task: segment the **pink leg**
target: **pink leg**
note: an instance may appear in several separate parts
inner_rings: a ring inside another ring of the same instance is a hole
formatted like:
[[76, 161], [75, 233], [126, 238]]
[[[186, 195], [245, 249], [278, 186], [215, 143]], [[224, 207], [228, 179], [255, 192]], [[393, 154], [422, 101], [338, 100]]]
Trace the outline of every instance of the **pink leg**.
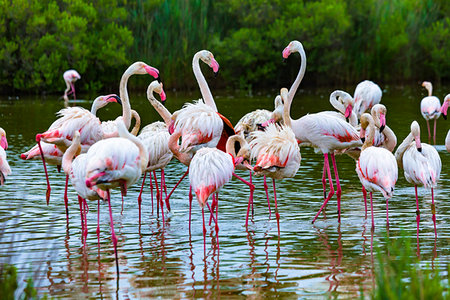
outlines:
[[435, 234], [435, 238], [437, 238], [436, 221], [436, 212], [434, 200], [434, 190], [435, 189], [431, 188], [432, 198], [432, 218], [434, 225]]
[[340, 214], [341, 208], [340, 209], [341, 192], [342, 194], [339, 178], [338, 171], [335, 159], [335, 156], [333, 152], [331, 155], [331, 157], [332, 161], [334, 170], [337, 188], [336, 189], [337, 202], [338, 218], [338, 222], [340, 223]]
[[[162, 196], [162, 185], [161, 187], [161, 191], [160, 191], [157, 179], [156, 173], [157, 172], [153, 171], [154, 181], [155, 179], [155, 185], [157, 192], [157, 201], [159, 204], [159, 206], [156, 207], [159, 207], [160, 205], [161, 211], [161, 213], [163, 224], [164, 227], [165, 220], [164, 216], [164, 212]], [[159, 213], [158, 214], [159, 216]]]
[[39, 134], [36, 135], [36, 140], [38, 144], [39, 149], [44, 167], [45, 174], [46, 176], [47, 185], [46, 200], [48, 206], [50, 197], [51, 189], [49, 181], [48, 174], [47, 170], [44, 156], [40, 142], [41, 138], [41, 135]]
[[428, 132], [428, 141], [430, 145], [431, 143], [431, 133], [430, 129], [429, 120], [426, 120]]
[[73, 94], [74, 100], [76, 100], [76, 97], [74, 85], [75, 84], [71, 83], [71, 87]]
[[190, 185], [189, 194], [189, 232], [191, 232], [191, 217], [192, 203], [193, 197], [192, 192], [192, 188]]
[[202, 210], [203, 226], [203, 230], [204, 246], [204, 257], [206, 257], [206, 231], [205, 220], [204, 213], [204, 209], [202, 206]]
[[278, 231], [278, 236], [280, 236], [280, 227], [279, 220], [280, 218], [277, 205], [276, 189], [275, 184], [275, 179], [272, 179], [273, 185], [274, 195], [275, 209], [275, 213], [277, 221]]
[[189, 172], [189, 168], [188, 168], [181, 178], [179, 180], [171, 191], [166, 198], [166, 202], [167, 204], [170, 197], [175, 190], [181, 182], [187, 175]]
[[159, 187], [157, 181], [156, 175], [154, 171], [153, 173], [153, 175], [155, 182], [156, 195], [157, 211], [157, 217], [159, 217], [159, 203], [160, 205], [159, 197], [160, 199], [159, 191]]
[[437, 119], [434, 119], [434, 129], [433, 140], [433, 144], [436, 145], [436, 125]]
[[324, 161], [323, 170], [322, 180], [323, 190], [324, 199], [325, 201], [327, 194], [326, 196], [326, 192], [326, 165]]
[[141, 208], [142, 198], [142, 194], [145, 182], [147, 172], [144, 172], [144, 176], [141, 187], [140, 192], [138, 198], [139, 217], [139, 226], [141, 223]]
[[165, 174], [164, 169], [161, 169], [161, 184], [164, 189], [165, 197], [166, 195], [165, 199], [166, 205], [169, 212], [171, 211], [169, 200], [169, 198], [167, 196], [167, 189], [165, 179]]
[[84, 231], [84, 225], [83, 208], [83, 199], [78, 194], [78, 199], [80, 211], [81, 223], [81, 230], [83, 234]]
[[386, 202], [386, 219], [387, 217], [386, 224], [388, 230], [389, 228], [389, 222], [388, 207], [388, 203], [389, 199], [387, 197]]
[[271, 209], [269, 196], [268, 187], [266, 180], [266, 176], [264, 176], [264, 187], [266, 195], [268, 205], [269, 213], [269, 219], [271, 219]]
[[417, 245], [419, 245], [419, 230], [420, 214], [419, 206], [418, 201], [418, 196], [417, 185], [415, 185], [415, 189], [416, 203], [416, 214], [417, 230]]
[[373, 232], [375, 227], [374, 224], [374, 216], [373, 203], [372, 192], [370, 192], [370, 201], [371, 209], [372, 225], [371, 229]]
[[87, 226], [87, 218], [88, 206], [86, 200], [87, 199], [83, 199], [84, 211], [84, 222], [85, 226], [84, 231], [85, 243], [86, 241], [88, 231]]
[[66, 175], [65, 187], [64, 198], [66, 213], [66, 221], [69, 222], [69, 218], [68, 203], [68, 194], [67, 196], [68, 190], [68, 185], [69, 175]]
[[314, 223], [317, 218], [322, 210], [324, 209], [327, 203], [333, 195], [334, 193], [334, 189], [331, 174], [328, 157], [328, 155], [326, 152], [324, 155], [324, 164], [326, 165], [327, 169], [328, 178], [330, 187], [330, 191], [327, 197], [319, 210], [313, 220], [312, 223]]
[[[249, 176], [250, 182], [252, 185], [252, 172], [253, 171], [249, 170]], [[251, 205], [252, 207], [252, 218], [254, 215], [254, 205], [253, 200]]]
[[152, 216], [154, 212], [153, 194], [153, 185], [151, 172], [147, 173], [149, 174], [150, 184], [151, 195], [152, 211]]
[[[248, 221], [250, 205], [253, 205], [253, 195], [255, 187], [251, 182], [249, 182], [237, 175], [233, 172], [233, 176], [240, 180], [244, 183], [248, 185], [250, 189], [250, 194], [248, 204], [247, 214], [246, 219], [246, 225], [244, 226], [248, 227]], [[250, 175], [250, 179], [252, 178]], [[270, 207], [269, 205], [269, 209], [270, 211]], [[264, 178], [266, 179], [265, 176]]]
[[114, 230], [114, 226], [112, 213], [110, 197], [110, 192], [111, 191], [107, 190], [108, 203], [109, 207], [110, 222], [111, 230], [111, 237], [114, 247], [115, 256], [116, 264], [117, 277], [119, 277], [119, 267], [118, 263], [117, 244], [117, 239]]
[[215, 216], [213, 216], [216, 205], [216, 197], [214, 193], [212, 196], [212, 201], [210, 209], [210, 215], [209, 226], [211, 226], [211, 224], [212, 218]]
[[97, 229], [96, 231], [98, 239], [99, 241], [100, 227], [99, 223], [100, 215], [100, 199], [98, 199], [98, 210], [97, 214], [98, 216]]
[[362, 184], [362, 190], [364, 199], [365, 209], [365, 219], [367, 219], [367, 192], [364, 186]]

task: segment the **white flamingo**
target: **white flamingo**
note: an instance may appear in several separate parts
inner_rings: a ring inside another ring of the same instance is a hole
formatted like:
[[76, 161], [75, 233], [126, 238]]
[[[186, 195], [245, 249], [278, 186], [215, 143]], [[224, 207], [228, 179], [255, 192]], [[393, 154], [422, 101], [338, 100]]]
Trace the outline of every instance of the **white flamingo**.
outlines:
[[[237, 176], [234, 172], [236, 164], [246, 168], [248, 167], [249, 154], [248, 147], [246, 151], [239, 151], [237, 155], [241, 154], [245, 156], [233, 156], [236, 154], [235, 143], [246, 144], [246, 141], [239, 135], [234, 135], [228, 139], [226, 146], [227, 153], [215, 148], [203, 148], [198, 150], [190, 162], [189, 178], [191, 187], [195, 193], [199, 204], [202, 210], [203, 224], [204, 250], [206, 256], [206, 230], [204, 214], [204, 208], [210, 195], [216, 193], [215, 198], [213, 195], [213, 203], [216, 209], [216, 216], [215, 221], [216, 227], [217, 245], [219, 245], [218, 234], [219, 229], [218, 224], [218, 191], [234, 176], [241, 180], [248, 185], [253, 193], [254, 185]], [[214, 207], [210, 207], [212, 217], [213, 217]], [[248, 159], [245, 164], [244, 159]]]
[[86, 179], [85, 183], [88, 188], [95, 186], [100, 189], [106, 191], [109, 207], [110, 220], [112, 239], [114, 245], [117, 273], [119, 273], [117, 250], [117, 239], [115, 235], [111, 206], [110, 195], [110, 189], [120, 187], [123, 195], [125, 195], [128, 187], [135, 183], [146, 169], [148, 162], [148, 153], [141, 141], [141, 140], [129, 133], [124, 122], [123, 117], [117, 117], [117, 127], [120, 137], [116, 137], [99, 141], [90, 147], [86, 155]]
[[425, 118], [427, 124], [428, 134], [429, 139], [428, 140], [431, 144], [431, 133], [430, 129], [429, 120], [434, 120], [433, 142], [436, 144], [436, 120], [440, 117], [441, 111], [441, 106], [440, 101], [437, 97], [432, 95], [433, 88], [431, 82], [425, 81], [421, 84], [428, 92], [428, 96], [424, 97], [421, 101], [420, 106], [422, 116]]
[[397, 139], [395, 134], [390, 127], [386, 125], [386, 118], [387, 110], [385, 106], [381, 104], [377, 104], [372, 107], [371, 112], [372, 117], [374, 120], [374, 124], [377, 130], [375, 131], [374, 144], [375, 147], [381, 147], [393, 152], [394, 149], [397, 143]]
[[446, 149], [450, 154], [450, 130], [449, 130], [446, 137], [445, 142]]
[[361, 116], [361, 127], [360, 136], [365, 137], [366, 130], [368, 130], [369, 134], [362, 147], [361, 154], [358, 161], [356, 163], [356, 171], [362, 184], [370, 193], [370, 199], [372, 219], [372, 231], [374, 228], [374, 216], [372, 194], [375, 191], [380, 191], [386, 200], [386, 221], [387, 227], [389, 227], [388, 204], [389, 199], [392, 197], [395, 185], [398, 178], [398, 169], [396, 160], [393, 154], [386, 149], [372, 146], [375, 133], [375, 127], [373, 117], [369, 114], [366, 113]]
[[[447, 113], [450, 102], [450, 94], [447, 94], [444, 99], [444, 101], [441, 108], [441, 112], [444, 119], [445, 120], [447, 120]], [[448, 152], [450, 152], [450, 130], [449, 130], [446, 137], [445, 141], [445, 145]]]
[[417, 185], [423, 186], [426, 188], [431, 188], [432, 200], [432, 210], [435, 233], [437, 237], [434, 197], [434, 193], [433, 190], [436, 186], [439, 179], [442, 165], [439, 155], [435, 148], [430, 145], [425, 143], [421, 143], [420, 138], [420, 126], [415, 120], [411, 124], [411, 132], [403, 141], [399, 146], [395, 153], [395, 156], [397, 160], [398, 166], [404, 169], [404, 175], [407, 181], [415, 185], [416, 207], [417, 235], [418, 235], [420, 216], [419, 206], [418, 202]]
[[353, 109], [354, 104], [354, 100], [351, 95], [344, 91], [336, 90], [331, 93], [329, 100], [331, 104], [337, 111], [327, 111], [319, 112], [319, 114], [327, 114], [331, 116], [339, 118], [344, 120], [354, 127], [358, 126], [358, 119]]
[[[341, 190], [335, 158], [335, 151], [361, 146], [361, 141], [355, 128], [341, 118], [334, 117], [326, 114], [309, 114], [293, 121], [290, 117], [290, 109], [293, 99], [292, 86], [288, 96], [287, 104], [285, 104], [285, 110], [287, 110], [287, 118], [290, 120], [292, 129], [300, 146], [312, 146], [317, 151], [324, 153], [324, 164], [322, 182], [325, 187], [325, 173], [327, 173], [330, 187], [330, 191], [324, 202], [313, 220], [313, 224], [318, 216], [334, 193], [328, 156], [330, 153], [334, 169], [337, 185], [338, 219], [340, 222], [340, 204]], [[283, 57], [287, 58], [294, 50], [300, 53], [301, 59], [300, 71], [297, 78], [303, 79], [306, 68], [306, 55], [300, 42], [294, 41], [289, 44], [283, 52]], [[299, 81], [295, 88], [298, 87]]]
[[359, 83], [356, 88], [354, 93], [355, 105], [355, 109], [354, 109], [359, 119], [363, 113], [364, 113], [370, 109], [376, 104], [380, 103], [382, 95], [382, 90], [378, 85], [371, 81], [366, 80]]
[[11, 174], [11, 169], [8, 163], [6, 154], [5, 150], [8, 148], [8, 144], [5, 130], [2, 128], [0, 128], [0, 185], [4, 185], [4, 181], [5, 182], [8, 175]]
[[256, 176], [264, 175], [272, 178], [274, 193], [275, 209], [278, 228], [278, 234], [280, 234], [279, 215], [277, 205], [277, 201], [275, 185], [275, 179], [291, 178], [295, 176], [300, 166], [301, 157], [299, 147], [294, 133], [291, 128], [291, 121], [289, 113], [288, 89], [282, 88], [280, 94], [284, 103], [284, 109], [283, 120], [285, 125], [280, 126], [275, 124], [269, 124], [264, 131], [257, 131], [252, 133], [252, 140], [249, 145], [252, 149], [252, 156], [257, 159], [256, 163], [253, 169]]
[[71, 69], [69, 70], [65, 71], [63, 75], [63, 78], [66, 84], [66, 89], [64, 92], [63, 98], [67, 104], [69, 100], [67, 95], [73, 94], [74, 98], [75, 101], [76, 99], [74, 83], [81, 78], [80, 74], [75, 70]]

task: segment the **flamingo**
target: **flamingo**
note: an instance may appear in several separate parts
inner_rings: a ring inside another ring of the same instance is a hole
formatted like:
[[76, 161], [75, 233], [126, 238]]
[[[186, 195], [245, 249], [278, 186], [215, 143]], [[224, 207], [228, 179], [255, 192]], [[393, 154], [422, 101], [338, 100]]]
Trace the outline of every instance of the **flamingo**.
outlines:
[[72, 93], [73, 93], [74, 99], [75, 101], [76, 99], [74, 83], [79, 79], [81, 79], [81, 78], [80, 74], [75, 70], [71, 69], [64, 72], [63, 77], [66, 84], [66, 89], [64, 93], [63, 97], [67, 104], [68, 100], [69, 102], [68, 95]]
[[[70, 144], [74, 132], [77, 130], [81, 133], [81, 144], [89, 146], [102, 139], [117, 136], [117, 131], [113, 133], [103, 133], [100, 121], [86, 110], [78, 107], [64, 109], [60, 111], [60, 118], [54, 122], [46, 132], [36, 135], [39, 148], [41, 139], [45, 142], [55, 144], [59, 147], [64, 147], [60, 150], [65, 150]], [[127, 84], [129, 77], [134, 74], [148, 74], [159, 80], [159, 71], [156, 69], [142, 62], [136, 62], [129, 66], [122, 76], [120, 83], [120, 96], [122, 103], [123, 118], [126, 128], [129, 128], [131, 123], [131, 108], [128, 95]], [[50, 187], [45, 164], [45, 160], [42, 149], [41, 153], [47, 180], [47, 190], [46, 199], [48, 205], [50, 194]]]
[[411, 132], [403, 141], [395, 152], [395, 156], [399, 167], [404, 169], [404, 175], [407, 181], [415, 185], [416, 207], [417, 237], [419, 228], [420, 214], [418, 201], [417, 186], [422, 185], [426, 188], [431, 188], [432, 202], [431, 210], [433, 215], [432, 219], [434, 224], [435, 234], [437, 237], [436, 226], [436, 222], [434, 198], [433, 190], [436, 186], [439, 179], [442, 165], [439, 155], [435, 148], [430, 145], [425, 143], [421, 143], [420, 138], [420, 127], [416, 120], [411, 123]]
[[[227, 153], [215, 148], [202, 148], [197, 151], [190, 162], [189, 178], [191, 187], [195, 193], [199, 204], [202, 210], [204, 246], [204, 253], [206, 256], [206, 230], [204, 214], [204, 208], [210, 195], [216, 193], [215, 200], [213, 196], [213, 203], [216, 207], [216, 216], [215, 220], [216, 226], [217, 243], [219, 246], [218, 233], [219, 229], [218, 224], [218, 191], [234, 176], [248, 185], [253, 193], [254, 185], [237, 176], [234, 172], [236, 165], [241, 165], [241, 169], [249, 167], [248, 161], [249, 157], [249, 153], [248, 148], [244, 150], [241, 146], [237, 147], [242, 150], [237, 153], [244, 156], [235, 156], [236, 152], [235, 142], [243, 146], [247, 142], [239, 135], [233, 135], [228, 140], [226, 146]], [[211, 215], [213, 215], [214, 208], [211, 208]], [[190, 212], [191, 210], [191, 202], [190, 204]]]
[[365, 113], [361, 117], [361, 127], [360, 136], [364, 139], [366, 130], [369, 130], [369, 136], [364, 141], [359, 159], [356, 163], [356, 171], [363, 186], [370, 192], [370, 196], [372, 220], [372, 230], [374, 230], [374, 218], [372, 194], [375, 191], [380, 191], [386, 199], [386, 221], [387, 227], [389, 227], [388, 204], [389, 199], [392, 197], [395, 185], [398, 178], [398, 169], [397, 162], [393, 154], [385, 148], [374, 147], [373, 143], [375, 132], [374, 120], [370, 114]]
[[[447, 120], [447, 112], [450, 102], [450, 94], [447, 94], [444, 99], [444, 101], [441, 108], [441, 112], [443, 116], [444, 120]], [[450, 130], [449, 130], [446, 137], [445, 141], [445, 145], [448, 152], [450, 152]]]
[[430, 129], [429, 120], [434, 120], [434, 126], [433, 143], [436, 144], [436, 122], [439, 117], [441, 113], [441, 107], [440, 100], [436, 96], [432, 96], [432, 92], [433, 88], [431, 82], [425, 81], [421, 84], [428, 92], [428, 96], [424, 97], [421, 101], [420, 107], [422, 116], [425, 118], [427, 124], [428, 134], [428, 140], [431, 144], [431, 133]]
[[331, 93], [329, 100], [331, 104], [337, 111], [326, 111], [318, 113], [320, 114], [325, 114], [345, 120], [352, 126], [355, 127], [358, 125], [358, 119], [354, 111], [353, 112], [354, 101], [350, 94], [344, 91], [336, 90]]
[[355, 105], [355, 110], [358, 118], [360, 118], [363, 113], [370, 109], [376, 104], [380, 103], [382, 95], [382, 91], [380, 87], [372, 81], [368, 80], [364, 80], [358, 84], [356, 88], [354, 93]]
[[450, 154], [450, 130], [449, 130], [446, 137], [445, 142], [446, 149]]
[[281, 97], [284, 102], [284, 106], [283, 120], [285, 125], [280, 126], [275, 124], [269, 124], [264, 131], [257, 131], [252, 133], [252, 140], [249, 145], [252, 149], [252, 156], [258, 160], [253, 168], [256, 176], [264, 175], [272, 178], [274, 193], [275, 208], [278, 230], [278, 235], [280, 235], [279, 215], [277, 206], [277, 202], [275, 186], [275, 179], [291, 178], [295, 176], [300, 166], [301, 157], [299, 147], [293, 131], [291, 127], [291, 121], [289, 115], [288, 89], [283, 88], [280, 93]]
[[111, 206], [110, 193], [110, 189], [120, 187], [123, 194], [126, 194], [127, 188], [136, 182], [140, 177], [147, 167], [148, 161], [148, 153], [141, 140], [129, 133], [122, 117], [117, 117], [117, 127], [120, 137], [116, 137], [99, 141], [90, 147], [86, 155], [86, 179], [85, 183], [88, 188], [95, 186], [100, 189], [106, 192], [109, 207], [110, 221], [112, 239], [114, 246], [117, 274], [119, 274], [118, 258], [117, 253], [117, 239], [115, 235]]
[[[290, 123], [298, 143], [300, 147], [305, 146], [310, 146], [314, 147], [316, 151], [322, 152], [324, 156], [324, 164], [322, 180], [324, 187], [326, 183], [325, 173], [327, 173], [330, 186], [330, 191], [312, 222], [314, 223], [318, 216], [334, 193], [334, 189], [332, 181], [328, 157], [330, 154], [332, 161], [336, 178], [337, 190], [338, 219], [340, 223], [340, 206], [341, 190], [334, 151], [357, 147], [362, 145], [357, 132], [355, 128], [341, 118], [331, 116], [323, 113], [309, 114], [297, 120], [292, 120], [290, 116], [290, 109], [295, 91], [300, 81], [289, 90], [287, 102], [284, 107], [286, 116]], [[300, 53], [301, 59], [300, 71], [296, 80], [303, 78], [306, 68], [306, 56], [302, 44], [297, 41], [292, 41], [283, 51], [283, 57], [286, 58], [294, 51]]]
[[[145, 176], [147, 172], [150, 174], [150, 181], [152, 181], [151, 172], [155, 173], [154, 174], [156, 184], [157, 182], [155, 170], [161, 169], [161, 187], [163, 187], [163, 171], [164, 169], [172, 159], [173, 155], [169, 148], [168, 143], [170, 135], [166, 123], [158, 121], [144, 127], [138, 136], [146, 148], [149, 154], [148, 165], [145, 171], [140, 193], [138, 198], [139, 210], [139, 220], [141, 220], [141, 203], [142, 199], [141, 196], [145, 180]], [[155, 98], [153, 94], [154, 91], [160, 95], [161, 101], [165, 101], [166, 97], [163, 88], [163, 84], [157, 81], [153, 81], [148, 87], [147, 92], [147, 97], [149, 101], [164, 119], [169, 124], [171, 115], [165, 107], [159, 102]], [[158, 185], [157, 187], [157, 195], [158, 207], [160, 202], [162, 202], [162, 189], [160, 195]], [[166, 202], [168, 206], [168, 198]]]
[[6, 154], [5, 150], [8, 148], [8, 144], [5, 130], [2, 128], [0, 128], [0, 185], [4, 185], [4, 181], [5, 182], [8, 175], [11, 174], [11, 169], [8, 163]]
[[372, 107], [371, 112], [372, 117], [374, 121], [374, 124], [377, 130], [375, 131], [374, 146], [377, 147], [381, 147], [393, 152], [394, 149], [397, 143], [397, 139], [395, 134], [386, 124], [386, 116], [387, 110], [385, 106], [381, 104], [377, 104]]
[[100, 228], [99, 225], [100, 199], [106, 199], [106, 192], [95, 187], [91, 188], [87, 187], [85, 182], [86, 174], [87, 154], [85, 153], [80, 154], [82, 150], [80, 140], [80, 135], [79, 131], [76, 131], [73, 136], [73, 140], [71, 145], [65, 152], [62, 158], [62, 167], [66, 175], [70, 177], [71, 183], [75, 189], [78, 195], [78, 199], [80, 207], [81, 220], [81, 224], [84, 238], [86, 239], [87, 233], [87, 226], [82, 207], [86, 200], [98, 200], [98, 211], [97, 234], [98, 239], [99, 237]]

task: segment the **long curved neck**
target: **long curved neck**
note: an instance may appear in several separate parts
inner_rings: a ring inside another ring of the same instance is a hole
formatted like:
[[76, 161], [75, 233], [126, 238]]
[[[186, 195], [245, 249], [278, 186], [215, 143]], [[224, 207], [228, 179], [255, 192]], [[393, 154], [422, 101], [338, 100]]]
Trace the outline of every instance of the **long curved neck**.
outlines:
[[122, 76], [120, 83], [120, 91], [119, 89], [120, 96], [122, 103], [123, 115], [123, 120], [127, 129], [129, 129], [129, 128], [131, 124], [131, 109], [127, 88], [127, 83], [130, 76], [133, 75], [134, 71], [133, 69], [133, 65], [131, 65], [124, 73]]
[[139, 131], [141, 124], [141, 120], [139, 115], [135, 110], [131, 110], [132, 117], [136, 120], [134, 121], [136, 121], [134, 126], [131, 132], [132, 135], [136, 136]]
[[289, 90], [288, 96], [289, 100], [292, 100], [299, 86], [299, 85], [303, 78], [306, 70], [306, 55], [304, 51], [303, 47], [299, 47], [298, 51], [301, 57], [301, 64], [298, 75], [297, 76], [294, 82]]
[[182, 163], [187, 166], [189, 166], [192, 158], [191, 154], [180, 152], [180, 146], [178, 143], [179, 138], [181, 137], [181, 132], [177, 132], [172, 134], [169, 138], [168, 145], [169, 148], [177, 159]]
[[383, 131], [383, 133], [385, 136], [385, 148], [392, 152], [394, 149], [397, 143], [397, 138], [394, 132], [387, 126], [386, 126]]
[[73, 158], [81, 152], [81, 147], [79, 137], [77, 140], [75, 137], [72, 143], [69, 148], [65, 151], [62, 160], [62, 167], [64, 171], [67, 175], [71, 173], [72, 167]]
[[374, 121], [374, 125], [378, 128], [380, 128], [381, 124], [380, 123], [380, 117], [378, 111], [373, 110], [372, 112], [371, 110], [371, 114]]
[[366, 138], [361, 150], [362, 151], [369, 147], [373, 146], [373, 144], [375, 133], [375, 128], [373, 122], [370, 122], [368, 128], [368, 132], [369, 132], [367, 137]]
[[98, 106], [99, 101], [96, 98], [92, 104], [91, 108], [91, 112], [95, 117], [96, 115], [96, 114], [99, 108], [99, 104]]
[[200, 88], [200, 89], [204, 102], [211, 107], [217, 112], [218, 111], [214, 100], [208, 85], [205, 78], [202, 73], [199, 65], [200, 53], [201, 52], [197, 52], [194, 56], [192, 63], [193, 71]]
[[226, 147], [226, 152], [230, 154], [234, 157], [236, 157], [235, 141], [241, 143], [238, 137], [239, 136], [232, 136], [227, 140]]
[[332, 106], [338, 111], [344, 115], [345, 113], [345, 108], [343, 104], [339, 101], [337, 99], [338, 94], [339, 96], [339, 91], [335, 91], [330, 95], [330, 99], [329, 100]]
[[433, 88], [431, 84], [426, 87], [428, 92], [428, 96], [432, 96], [432, 92]]
[[153, 95], [153, 89], [152, 89], [148, 91], [147, 96], [148, 99], [150, 103], [155, 109], [162, 118], [167, 126], [171, 123], [172, 115], [167, 109], [167, 108], [158, 101]]
[[137, 146], [139, 150], [140, 160], [141, 170], [143, 173], [146, 169], [148, 164], [148, 159], [149, 159], [147, 150], [144, 146], [140, 139], [128, 132], [126, 128], [123, 126], [119, 125], [117, 126], [118, 128], [119, 136], [128, 139], [134, 143]]

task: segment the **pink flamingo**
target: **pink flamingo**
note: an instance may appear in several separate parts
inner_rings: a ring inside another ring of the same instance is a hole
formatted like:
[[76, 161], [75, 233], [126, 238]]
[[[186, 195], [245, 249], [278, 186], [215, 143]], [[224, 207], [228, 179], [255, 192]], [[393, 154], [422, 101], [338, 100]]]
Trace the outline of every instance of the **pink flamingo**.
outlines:
[[2, 128], [0, 128], [0, 185], [4, 185], [4, 181], [5, 182], [8, 175], [11, 174], [11, 169], [8, 163], [6, 154], [5, 150], [8, 148], [8, 144], [5, 130]]
[[446, 137], [445, 142], [446, 149], [450, 154], [450, 130], [449, 130]]
[[374, 121], [374, 125], [377, 130], [375, 131], [374, 146], [377, 147], [381, 147], [393, 152], [394, 149], [397, 143], [397, 139], [395, 134], [390, 127], [386, 125], [386, 118], [387, 110], [385, 106], [381, 104], [377, 104], [372, 107], [371, 112], [372, 117]]
[[422, 185], [426, 188], [431, 188], [432, 200], [432, 210], [435, 233], [437, 237], [434, 197], [433, 190], [436, 186], [439, 179], [442, 165], [439, 155], [435, 148], [430, 145], [425, 143], [421, 143], [420, 138], [420, 126], [415, 120], [411, 124], [411, 132], [403, 141], [399, 146], [395, 153], [395, 155], [399, 167], [404, 169], [404, 176], [409, 183], [413, 183], [415, 187], [416, 205], [417, 237], [419, 228], [420, 214], [418, 201], [417, 186]]
[[354, 104], [354, 100], [351, 95], [344, 91], [340, 90], [334, 90], [330, 95], [329, 99], [330, 103], [337, 111], [324, 111], [319, 114], [325, 114], [345, 120], [355, 128], [358, 124], [358, 119], [353, 109]]
[[[444, 99], [444, 101], [441, 108], [441, 112], [443, 116], [444, 120], [447, 120], [447, 113], [450, 102], [450, 94], [447, 94]], [[450, 152], [450, 130], [449, 130], [446, 137], [445, 141], [445, 145], [448, 152]]]
[[[341, 118], [331, 116], [323, 113], [309, 114], [293, 121], [290, 117], [290, 107], [292, 103], [295, 90], [291, 93], [295, 85], [289, 90], [287, 102], [284, 109], [287, 110], [287, 117], [290, 121], [292, 129], [298, 142], [300, 147], [305, 146], [311, 146], [324, 154], [324, 164], [322, 182], [325, 187], [326, 181], [326, 175], [327, 173], [330, 187], [330, 191], [324, 202], [313, 220], [313, 224], [320, 213], [334, 194], [334, 189], [332, 181], [328, 155], [330, 155], [332, 160], [336, 180], [337, 190], [338, 219], [340, 223], [340, 204], [341, 190], [334, 152], [337, 150], [342, 150], [361, 146], [361, 141], [355, 128]], [[297, 78], [302, 79], [306, 69], [306, 56], [302, 44], [297, 41], [292, 41], [283, 51], [283, 57], [286, 58], [294, 51], [300, 53], [301, 59], [300, 71]], [[295, 86], [296, 90], [300, 81]]]
[[382, 95], [382, 90], [378, 85], [371, 81], [367, 80], [359, 83], [356, 88], [354, 93], [355, 105], [355, 110], [356, 114], [359, 119], [363, 113], [370, 109], [376, 104], [380, 103]]
[[123, 117], [117, 117], [117, 127], [120, 137], [111, 138], [99, 141], [90, 147], [86, 155], [86, 185], [89, 189], [94, 186], [106, 192], [108, 200], [112, 239], [114, 247], [116, 261], [117, 275], [119, 272], [117, 250], [117, 239], [115, 235], [111, 206], [110, 195], [110, 189], [120, 187], [123, 195], [126, 195], [127, 188], [136, 182], [140, 177], [147, 167], [148, 161], [148, 153], [141, 140], [129, 133], [123, 120]]
[[106, 199], [106, 192], [95, 187], [89, 188], [87, 187], [85, 182], [86, 174], [87, 154], [85, 153], [80, 154], [82, 150], [80, 140], [80, 135], [79, 131], [76, 131], [73, 136], [73, 140], [71, 145], [65, 152], [62, 159], [62, 167], [67, 176], [69, 176], [72, 184], [78, 195], [78, 199], [80, 208], [82, 232], [86, 241], [87, 231], [87, 227], [85, 215], [82, 208], [86, 200], [98, 200], [98, 213], [97, 232], [97, 236], [99, 239], [100, 226], [99, 228], [100, 199]]
[[[206, 230], [204, 214], [204, 207], [210, 195], [216, 193], [215, 198], [213, 195], [213, 203], [216, 208], [216, 216], [215, 220], [216, 226], [217, 243], [219, 246], [218, 234], [219, 230], [218, 223], [218, 190], [224, 186], [234, 176], [248, 185], [253, 192], [255, 186], [241, 178], [234, 173], [235, 165], [244, 164], [244, 157], [240, 156], [233, 156], [236, 152], [235, 143], [246, 144], [245, 140], [240, 135], [234, 135], [229, 138], [226, 145], [227, 153], [215, 148], [200, 148], [193, 157], [190, 163], [189, 179], [191, 187], [194, 191], [202, 211], [203, 225], [204, 249], [204, 255], [206, 255]], [[242, 153], [249, 159], [249, 151], [243, 152], [238, 152], [238, 155]], [[210, 208], [212, 217], [215, 208]], [[191, 201], [190, 203], [190, 213], [191, 211]], [[246, 164], [248, 167], [248, 159]]]
[[67, 104], [68, 100], [69, 102], [68, 95], [73, 94], [74, 100], [76, 100], [75, 89], [74, 84], [78, 79], [82, 79], [81, 78], [80, 74], [75, 70], [71, 69], [64, 72], [63, 77], [66, 84], [66, 89], [64, 93], [63, 97]]
[[393, 154], [386, 149], [372, 146], [375, 132], [374, 120], [370, 114], [365, 113], [361, 117], [361, 128], [360, 135], [363, 139], [365, 136], [365, 131], [369, 130], [369, 135], [366, 139], [362, 147], [360, 158], [356, 163], [356, 171], [363, 186], [370, 192], [370, 196], [372, 220], [372, 231], [374, 228], [374, 217], [372, 196], [372, 192], [376, 191], [380, 191], [386, 199], [386, 221], [387, 227], [389, 227], [388, 204], [389, 199], [392, 197], [395, 185], [398, 178], [398, 169], [396, 160]]
[[431, 82], [424, 81], [421, 86], [426, 88], [428, 92], [428, 96], [424, 97], [421, 101], [420, 107], [422, 116], [425, 118], [427, 125], [429, 139], [428, 140], [431, 144], [431, 133], [430, 129], [429, 120], [434, 120], [434, 128], [433, 141], [436, 145], [436, 120], [440, 117], [441, 111], [441, 107], [440, 100], [436, 96], [432, 96], [432, 92], [433, 88]]
[[252, 156], [258, 160], [253, 168], [256, 176], [264, 175], [272, 178], [274, 194], [275, 210], [278, 228], [278, 235], [280, 235], [279, 215], [277, 206], [277, 202], [275, 186], [275, 179], [291, 178], [295, 176], [300, 166], [301, 157], [299, 147], [294, 133], [291, 128], [291, 120], [289, 116], [289, 112], [288, 90], [284, 88], [280, 91], [281, 97], [284, 102], [284, 112], [283, 116], [284, 126], [280, 126], [272, 123], [267, 126], [265, 131], [257, 131], [252, 133], [253, 140], [249, 143], [252, 149]]

